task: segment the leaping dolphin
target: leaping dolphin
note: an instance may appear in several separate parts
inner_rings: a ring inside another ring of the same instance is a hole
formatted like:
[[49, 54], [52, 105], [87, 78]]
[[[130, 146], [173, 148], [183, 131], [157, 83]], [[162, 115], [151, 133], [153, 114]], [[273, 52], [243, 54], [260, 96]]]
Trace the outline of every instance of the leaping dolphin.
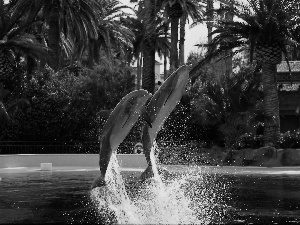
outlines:
[[[145, 111], [145, 106], [147, 101], [152, 95], [144, 90], [138, 90], [130, 93], [125, 96], [117, 105], [111, 113], [104, 126], [102, 134], [100, 140], [100, 157], [99, 161], [100, 171], [100, 176], [92, 183], [92, 188], [103, 186], [105, 185], [105, 176], [110, 159], [112, 154], [115, 153], [118, 147], [122, 142], [130, 131], [133, 126], [138, 119], [141, 114], [147, 114]], [[147, 120], [147, 116], [145, 119]], [[147, 126], [151, 126], [150, 124]]]
[[157, 134], [163, 125], [166, 119], [174, 109], [182, 97], [185, 92], [185, 89], [188, 81], [190, 68], [187, 66], [182, 66], [179, 68], [169, 76], [155, 93], [151, 99], [147, 106], [147, 111], [150, 118], [151, 127], [147, 124], [145, 124], [143, 130], [142, 139], [144, 151], [148, 166], [141, 176], [141, 179], [144, 180], [153, 176], [152, 164], [151, 159], [151, 154], [155, 154], [151, 151], [153, 143], [156, 138]]

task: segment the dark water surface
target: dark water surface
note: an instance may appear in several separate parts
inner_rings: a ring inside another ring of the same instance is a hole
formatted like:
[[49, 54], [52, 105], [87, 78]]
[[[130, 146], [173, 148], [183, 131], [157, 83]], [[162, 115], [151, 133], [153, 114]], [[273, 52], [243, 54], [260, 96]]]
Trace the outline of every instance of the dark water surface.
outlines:
[[[200, 200], [195, 204], [203, 204], [204, 208], [214, 214], [222, 214], [215, 222], [223, 224], [281, 224], [285, 223], [300, 224], [300, 173], [280, 173], [279, 169], [274, 170], [268, 169], [268, 173], [258, 171], [254, 168], [250, 168], [244, 173], [235, 173], [228, 171], [222, 174], [222, 168], [217, 171], [211, 171], [200, 180], [196, 182], [198, 192], [193, 193], [194, 197]], [[45, 172], [39, 171], [23, 173], [5, 173], [0, 171], [0, 176], [2, 179], [0, 182], [0, 224], [8, 224], [23, 223], [27, 224], [58, 223], [72, 224], [85, 223], [94, 223], [99, 222], [95, 209], [91, 203], [89, 195], [90, 186], [99, 171], [80, 171], [59, 171]], [[140, 173], [126, 172], [121, 173], [130, 180], [127, 185], [135, 181], [128, 178], [131, 175], [137, 176]], [[208, 201], [204, 204], [201, 199], [205, 200], [203, 196], [207, 196], [206, 200], [215, 199], [215, 202], [210, 205]], [[220, 204], [220, 208], [215, 206]]]
[[231, 200], [229, 204], [236, 210], [236, 219], [242, 222], [266, 224], [300, 223], [300, 176], [290, 175], [257, 175], [235, 175], [230, 177], [231, 181], [231, 186], [229, 191], [231, 194]]

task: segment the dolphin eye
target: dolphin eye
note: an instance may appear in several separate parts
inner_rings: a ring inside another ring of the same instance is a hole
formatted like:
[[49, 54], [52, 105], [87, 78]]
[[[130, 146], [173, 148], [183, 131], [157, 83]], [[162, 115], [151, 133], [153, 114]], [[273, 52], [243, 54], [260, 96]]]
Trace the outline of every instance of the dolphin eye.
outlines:
[[131, 113], [132, 110], [134, 110], [133, 106], [135, 105], [137, 101], [137, 97], [132, 97], [132, 98], [128, 100], [128, 103], [125, 107], [125, 111], [124, 109], [125, 113], [129, 114], [127, 113]]
[[137, 98], [136, 97], [132, 97], [129, 101], [129, 103], [132, 107], [137, 101]]

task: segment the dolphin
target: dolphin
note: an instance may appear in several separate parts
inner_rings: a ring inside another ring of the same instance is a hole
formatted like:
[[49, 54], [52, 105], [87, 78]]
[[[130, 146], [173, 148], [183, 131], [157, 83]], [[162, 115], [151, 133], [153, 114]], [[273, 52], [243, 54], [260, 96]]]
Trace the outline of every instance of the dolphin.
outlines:
[[[110, 159], [112, 154], [115, 153], [118, 147], [122, 142], [130, 131], [133, 126], [138, 119], [141, 114], [147, 115], [145, 108], [147, 100], [153, 95], [144, 90], [137, 90], [132, 92], [131, 92], [124, 97], [122, 99], [117, 105], [111, 113], [109, 117], [105, 123], [102, 134], [100, 138], [100, 150], [99, 155], [100, 177], [96, 178], [92, 185], [92, 189], [96, 187], [100, 187], [105, 185], [105, 176]], [[149, 122], [149, 120], [147, 116], [145, 116], [145, 120]], [[148, 126], [152, 126], [149, 123]]]
[[170, 114], [174, 109], [185, 93], [185, 89], [188, 81], [190, 68], [189, 66], [182, 66], [179, 68], [169, 76], [155, 93], [152, 97], [150, 101], [147, 105], [147, 112], [149, 116], [151, 126], [145, 124], [143, 128], [142, 141], [145, 155], [148, 166], [141, 176], [141, 179], [144, 180], [153, 176], [151, 155], [155, 153], [151, 151], [153, 143], [156, 138], [157, 134]]

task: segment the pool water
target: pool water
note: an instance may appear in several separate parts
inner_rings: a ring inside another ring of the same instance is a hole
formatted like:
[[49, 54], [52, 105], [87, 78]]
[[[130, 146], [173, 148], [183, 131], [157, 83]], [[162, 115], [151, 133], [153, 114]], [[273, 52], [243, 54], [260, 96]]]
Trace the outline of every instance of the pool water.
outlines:
[[[287, 223], [300, 224], [300, 176], [299, 169], [285, 169], [285, 173], [279, 169], [235, 168], [234, 170], [228, 167], [220, 168], [199, 168], [168, 166], [167, 169], [172, 172], [170, 176], [177, 177], [185, 173], [196, 174], [190, 178], [186, 178], [186, 182], [182, 183], [181, 187], [187, 196], [193, 200], [188, 204], [203, 224], [213, 224], [217, 223], [228, 224], [241, 224], [258, 223], [262, 224]], [[89, 223], [104, 223], [91, 199], [90, 186], [99, 171], [88, 170], [63, 170], [48, 172], [36, 171], [17, 173], [6, 173], [0, 170], [0, 220], [0, 224], [17, 223], [35, 224], [48, 223], [59, 223], [70, 224]], [[125, 179], [125, 185], [131, 199], [140, 189], [138, 177], [142, 172], [125, 171], [121, 173]]]
[[0, 174], [2, 180], [0, 183], [0, 223], [53, 223], [70, 223], [75, 220], [84, 221], [84, 216], [89, 210], [89, 196], [88, 192], [91, 183], [97, 172], [32, 172], [30, 173], [18, 173]]

